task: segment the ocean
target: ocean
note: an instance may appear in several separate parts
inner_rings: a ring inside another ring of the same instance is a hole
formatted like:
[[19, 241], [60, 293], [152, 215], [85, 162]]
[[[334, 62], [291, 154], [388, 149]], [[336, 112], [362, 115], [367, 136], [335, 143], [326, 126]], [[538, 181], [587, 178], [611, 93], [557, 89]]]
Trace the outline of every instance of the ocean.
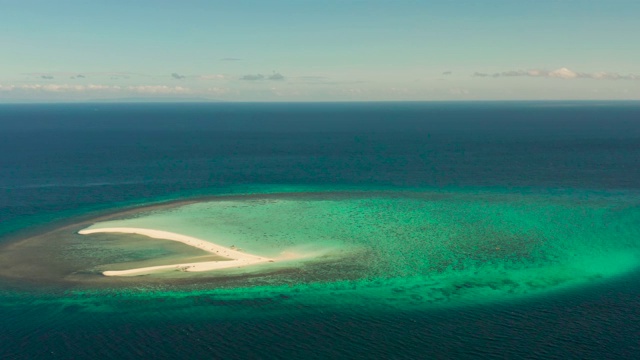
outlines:
[[[223, 358], [254, 359], [340, 358], [455, 359], [478, 358], [640, 358], [640, 102], [395, 102], [386, 103], [298, 103], [0, 104], [0, 359], [167, 358]], [[201, 238], [224, 238], [248, 251], [272, 256], [293, 249], [321, 254], [314, 258], [262, 271], [248, 268], [221, 274], [187, 273], [172, 277], [108, 278], [98, 271], [106, 263], [132, 263], [154, 256], [174, 259], [177, 249], [144, 239], [82, 236], [76, 232], [94, 222], [174, 231]]]

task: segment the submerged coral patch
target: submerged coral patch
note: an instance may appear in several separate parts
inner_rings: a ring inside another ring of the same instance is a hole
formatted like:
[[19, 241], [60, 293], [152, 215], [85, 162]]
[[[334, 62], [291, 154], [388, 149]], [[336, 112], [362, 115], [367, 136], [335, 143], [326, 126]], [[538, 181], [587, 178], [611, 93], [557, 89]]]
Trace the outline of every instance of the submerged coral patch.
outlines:
[[[65, 280], [114, 286], [136, 286], [142, 284], [182, 285], [197, 282], [199, 287], [231, 292], [237, 289], [279, 293], [342, 302], [370, 300], [428, 304], [478, 302], [543, 293], [552, 290], [592, 283], [636, 269], [640, 263], [640, 210], [637, 199], [604, 194], [584, 196], [498, 192], [430, 191], [381, 191], [377, 192], [333, 192], [254, 194], [249, 196], [217, 197], [140, 210], [84, 223], [73, 232], [65, 230], [74, 250], [57, 251], [76, 263], [74, 272], [64, 275]], [[138, 252], [135, 258], [120, 255], [124, 248]], [[107, 280], [103, 275], [126, 275], [127, 279]], [[81, 255], [82, 260], [73, 260], [74, 252]]]

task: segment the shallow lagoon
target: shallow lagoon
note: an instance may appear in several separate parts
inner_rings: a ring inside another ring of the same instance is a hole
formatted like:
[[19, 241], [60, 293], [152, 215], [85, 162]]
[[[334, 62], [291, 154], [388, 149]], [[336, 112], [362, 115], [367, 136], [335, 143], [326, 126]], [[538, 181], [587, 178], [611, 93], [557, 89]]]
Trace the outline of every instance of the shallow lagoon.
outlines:
[[[240, 195], [222, 195], [143, 208], [76, 224], [55, 231], [58, 242], [50, 242], [50, 259], [62, 258], [66, 267], [54, 272], [46, 272], [46, 263], [30, 275], [37, 285], [39, 274], [47, 273], [47, 281], [82, 294], [119, 293], [136, 297], [139, 288], [142, 295], [191, 297], [204, 295], [225, 300], [281, 297], [305, 306], [363, 306], [404, 309], [478, 304], [515, 299], [600, 283], [636, 270], [640, 262], [640, 239], [636, 225], [640, 219], [640, 200], [632, 193], [578, 192], [540, 192], [501, 190], [430, 189], [359, 191], [321, 191], [298, 188], [272, 188], [268, 191]], [[236, 269], [197, 273], [172, 272], [163, 274], [114, 279], [101, 276], [100, 271], [160, 263], [168, 264], [204, 256], [188, 246], [167, 241], [123, 234], [77, 235], [77, 231], [88, 226], [149, 228], [183, 234], [262, 256], [277, 256], [283, 252], [312, 254], [298, 261], [269, 263]], [[27, 246], [25, 251], [14, 252], [14, 260], [30, 254]]]

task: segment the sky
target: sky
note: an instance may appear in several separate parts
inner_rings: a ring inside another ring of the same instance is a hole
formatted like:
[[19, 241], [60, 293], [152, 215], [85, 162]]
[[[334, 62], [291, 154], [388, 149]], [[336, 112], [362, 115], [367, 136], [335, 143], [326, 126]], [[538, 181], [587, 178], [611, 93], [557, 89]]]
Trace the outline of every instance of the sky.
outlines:
[[640, 0], [567, 0], [509, 1], [497, 0], [417, 1], [297, 0], [173, 1], [155, 0], [0, 0], [0, 102], [117, 101], [139, 100], [292, 101], [397, 101], [488, 100], [640, 100]]

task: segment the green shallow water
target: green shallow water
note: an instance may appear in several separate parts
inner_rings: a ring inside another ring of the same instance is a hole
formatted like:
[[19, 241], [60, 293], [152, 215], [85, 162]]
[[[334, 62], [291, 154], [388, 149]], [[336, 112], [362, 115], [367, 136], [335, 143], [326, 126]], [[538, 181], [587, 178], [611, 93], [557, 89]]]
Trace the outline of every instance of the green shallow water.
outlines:
[[130, 297], [184, 298], [188, 301], [223, 302], [263, 300], [275, 309], [281, 304], [298, 304], [298, 310], [308, 306], [348, 306], [396, 308], [467, 305], [528, 297], [601, 282], [637, 269], [640, 262], [640, 202], [635, 195], [579, 192], [555, 194], [496, 191], [416, 191], [329, 192], [321, 193], [296, 192], [230, 197], [140, 213], [128, 218], [98, 223], [93, 227], [141, 227], [180, 233], [227, 246], [233, 245], [253, 254], [275, 257], [284, 252], [314, 254], [307, 259], [216, 273], [216, 277], [252, 274], [217, 286], [202, 285], [179, 289], [142, 286], [125, 292]]

